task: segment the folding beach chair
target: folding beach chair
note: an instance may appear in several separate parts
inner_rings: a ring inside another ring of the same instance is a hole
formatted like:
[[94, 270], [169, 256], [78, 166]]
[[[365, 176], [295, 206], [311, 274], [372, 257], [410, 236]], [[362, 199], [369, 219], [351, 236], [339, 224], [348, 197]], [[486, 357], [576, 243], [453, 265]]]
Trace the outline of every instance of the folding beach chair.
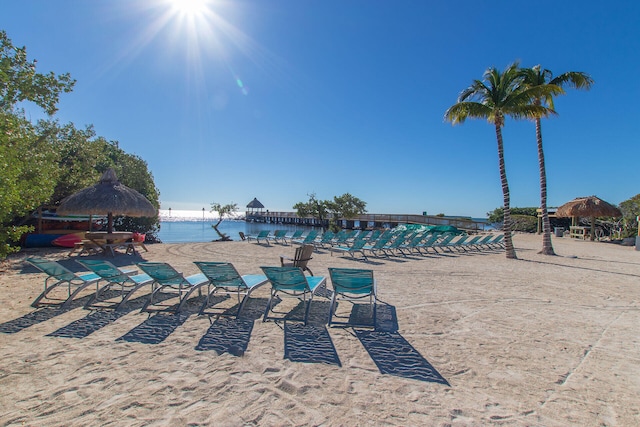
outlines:
[[[300, 267], [261, 267], [272, 286], [268, 303], [263, 318], [263, 322], [269, 320], [269, 313], [272, 312], [272, 302], [275, 297], [291, 297], [299, 299], [303, 301], [305, 305], [304, 325], [307, 324], [309, 310], [314, 294], [319, 287], [326, 284], [326, 278], [321, 276], [306, 276]], [[310, 298], [307, 303], [307, 296]]]
[[[100, 276], [100, 280], [96, 284], [96, 294], [85, 304], [85, 308], [89, 308], [99, 301], [101, 295], [114, 287], [120, 289], [121, 301], [114, 307], [116, 311], [121, 309], [125, 303], [136, 290], [150, 283], [154, 280], [147, 274], [136, 274], [138, 270], [124, 271], [118, 268], [110, 262], [102, 260], [75, 260], [80, 264]], [[103, 286], [99, 287], [101, 282], [105, 282]]]
[[180, 312], [184, 304], [194, 290], [199, 289], [208, 283], [208, 280], [203, 273], [185, 276], [166, 263], [160, 262], [142, 262], [137, 265], [154, 280], [151, 282], [152, 288], [151, 296], [140, 311], [147, 311], [149, 307], [154, 305], [154, 298], [158, 293], [163, 292], [174, 293], [178, 295], [179, 302], [174, 312]]
[[41, 300], [46, 299], [51, 299], [46, 296], [54, 289], [66, 284], [68, 291], [68, 297], [64, 300], [57, 301], [64, 301], [60, 304], [60, 308], [65, 309], [69, 307], [74, 297], [86, 287], [97, 282], [101, 277], [94, 273], [84, 273], [78, 274], [74, 273], [57, 262], [35, 257], [26, 259], [26, 261], [47, 275], [44, 282], [44, 290], [31, 304], [32, 307], [39, 307]]
[[238, 309], [235, 316], [238, 317], [251, 292], [268, 281], [266, 275], [240, 275], [236, 269], [231, 263], [221, 262], [194, 262], [208, 280], [208, 288], [207, 297], [198, 315], [202, 315], [209, 306], [212, 294], [233, 294], [237, 295], [238, 301]]
[[[332, 326], [332, 320], [335, 314], [337, 300], [347, 300], [352, 302], [368, 298], [372, 313], [373, 325], [367, 325], [375, 328], [376, 322], [376, 282], [373, 276], [373, 271], [364, 269], [336, 268], [329, 268], [331, 282], [334, 289], [331, 302], [328, 325]], [[343, 321], [342, 325], [347, 325], [356, 326]]]

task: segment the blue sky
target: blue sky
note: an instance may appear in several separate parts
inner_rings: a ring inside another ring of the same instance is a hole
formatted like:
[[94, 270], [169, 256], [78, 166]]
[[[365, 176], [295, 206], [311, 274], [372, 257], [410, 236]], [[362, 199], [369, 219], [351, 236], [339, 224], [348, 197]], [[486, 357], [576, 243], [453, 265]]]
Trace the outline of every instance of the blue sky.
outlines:
[[[313, 192], [322, 200], [348, 192], [366, 202], [370, 213], [423, 213], [481, 217], [502, 204], [494, 127], [483, 120], [470, 120], [457, 127], [443, 121], [444, 111], [456, 102], [458, 94], [492, 65], [501, 69], [517, 59], [524, 66], [542, 65], [555, 73], [582, 71], [590, 74], [596, 83], [590, 91], [569, 90], [555, 101], [558, 116], [542, 121], [547, 166], [549, 206], [558, 206], [578, 196], [594, 195], [616, 204], [638, 194], [640, 96], [640, 1], [505, 1], [247, 0], [211, 0], [191, 14], [177, 8], [178, 0], [5, 0], [0, 3], [0, 25], [17, 46], [26, 46], [30, 59], [38, 59], [38, 72], [70, 73], [78, 81], [73, 92], [62, 96], [56, 119], [83, 128], [92, 123], [97, 134], [119, 142], [121, 148], [146, 160], [161, 194], [162, 209], [208, 209], [211, 202], [246, 204], [256, 196], [270, 211], [287, 210]], [[534, 124], [508, 120], [503, 131], [512, 207], [539, 205], [539, 179]], [[25, 105], [32, 120], [42, 117], [37, 108]]]

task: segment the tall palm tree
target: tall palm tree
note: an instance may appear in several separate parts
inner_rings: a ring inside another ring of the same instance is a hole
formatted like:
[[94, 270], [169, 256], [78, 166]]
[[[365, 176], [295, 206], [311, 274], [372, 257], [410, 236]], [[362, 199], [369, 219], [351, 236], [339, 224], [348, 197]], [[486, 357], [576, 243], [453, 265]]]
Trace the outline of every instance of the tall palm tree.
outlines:
[[546, 116], [555, 112], [550, 109], [541, 105], [535, 105], [532, 101], [536, 98], [559, 91], [552, 85], [536, 87], [528, 87], [523, 84], [523, 75], [517, 62], [507, 66], [502, 73], [493, 67], [486, 70], [482, 81], [476, 80], [467, 88], [460, 93], [457, 103], [450, 107], [445, 113], [445, 119], [453, 124], [463, 123], [468, 117], [485, 119], [490, 123], [494, 123], [498, 147], [499, 169], [503, 193], [504, 211], [504, 221], [503, 226], [506, 255], [508, 259], [518, 259], [513, 245], [511, 233], [510, 195], [505, 166], [502, 130], [507, 115], [516, 119], [527, 118], [531, 119], [541, 116]]
[[[589, 89], [593, 83], [593, 81], [590, 76], [582, 72], [566, 72], [554, 78], [551, 71], [547, 69], [542, 69], [539, 64], [529, 69], [522, 70], [525, 77], [524, 83], [529, 87], [543, 87], [547, 85], [553, 85], [560, 88], [567, 86], [578, 89]], [[555, 255], [551, 240], [551, 233], [550, 224], [547, 207], [547, 185], [544, 154], [542, 142], [541, 125], [541, 117], [535, 117], [537, 145], [540, 175], [540, 187], [541, 199], [540, 206], [542, 218], [543, 232], [543, 242], [541, 254], [550, 255]], [[538, 105], [546, 104], [550, 109], [554, 110], [553, 93], [548, 94], [534, 98], [534, 105]], [[558, 93], [564, 93], [564, 90]]]

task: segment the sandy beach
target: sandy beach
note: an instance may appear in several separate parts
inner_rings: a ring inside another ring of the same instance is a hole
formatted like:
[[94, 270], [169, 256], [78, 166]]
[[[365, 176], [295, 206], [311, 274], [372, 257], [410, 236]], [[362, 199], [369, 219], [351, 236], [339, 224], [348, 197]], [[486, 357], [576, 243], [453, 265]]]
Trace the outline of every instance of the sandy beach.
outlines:
[[[123, 313], [83, 310], [82, 305], [96, 289], [88, 287], [68, 311], [29, 307], [42, 288], [44, 275], [22, 261], [29, 256], [43, 256], [82, 271], [64, 249], [31, 250], [11, 256], [3, 266], [0, 281], [0, 424], [39, 426], [253, 425], [410, 426], [435, 425], [634, 426], [640, 424], [640, 251], [614, 244], [553, 238], [557, 257], [540, 256], [541, 236], [517, 234], [514, 239], [520, 260], [506, 260], [503, 250], [358, 261], [320, 251], [309, 264], [315, 275], [328, 275], [327, 267], [372, 268], [378, 282], [378, 329], [326, 328], [329, 301], [324, 293], [314, 298], [308, 327], [294, 321], [262, 322], [261, 318], [269, 293], [267, 285], [255, 291], [240, 318], [197, 316], [202, 299], [195, 296], [181, 315], [150, 315], [138, 311], [149, 291], [139, 291]], [[279, 254], [293, 255], [293, 247], [239, 242], [149, 245], [149, 253], [116, 256], [112, 261], [121, 267], [145, 260], [168, 262], [186, 274], [198, 273], [193, 261], [229, 261], [243, 274], [260, 274], [260, 266], [279, 265]], [[293, 301], [284, 300], [278, 309], [285, 313], [297, 310]], [[338, 310], [348, 314], [352, 305], [343, 303]], [[351, 315], [365, 317], [358, 307]]]

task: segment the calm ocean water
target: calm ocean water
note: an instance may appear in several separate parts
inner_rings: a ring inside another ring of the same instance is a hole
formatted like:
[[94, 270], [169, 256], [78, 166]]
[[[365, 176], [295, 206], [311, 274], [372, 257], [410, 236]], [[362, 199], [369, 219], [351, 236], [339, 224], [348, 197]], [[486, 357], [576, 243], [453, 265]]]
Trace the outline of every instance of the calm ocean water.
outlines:
[[[218, 221], [210, 213], [199, 211], [176, 211], [160, 210], [160, 215], [161, 227], [157, 237], [164, 243], [210, 242], [219, 239], [218, 233], [211, 226]], [[265, 229], [271, 230], [284, 229], [290, 232], [297, 230], [302, 230], [306, 232], [312, 229], [311, 227], [281, 224], [252, 223], [248, 223], [242, 220], [233, 220], [225, 219], [218, 228], [223, 233], [227, 234], [233, 240], [240, 240], [239, 231], [248, 234], [256, 234]]]
[[[208, 242], [219, 239], [218, 235], [211, 225], [216, 222], [199, 220], [201, 221], [175, 221], [161, 222], [161, 228], [158, 234], [159, 239], [164, 243]], [[306, 227], [278, 224], [246, 223], [245, 221], [231, 220], [224, 220], [218, 228], [223, 233], [227, 234], [233, 240], [240, 240], [239, 232], [243, 232], [246, 234], [256, 234], [260, 231], [265, 229], [274, 230], [278, 229], [280, 230], [284, 229], [292, 231], [300, 229], [307, 231], [312, 228]]]

